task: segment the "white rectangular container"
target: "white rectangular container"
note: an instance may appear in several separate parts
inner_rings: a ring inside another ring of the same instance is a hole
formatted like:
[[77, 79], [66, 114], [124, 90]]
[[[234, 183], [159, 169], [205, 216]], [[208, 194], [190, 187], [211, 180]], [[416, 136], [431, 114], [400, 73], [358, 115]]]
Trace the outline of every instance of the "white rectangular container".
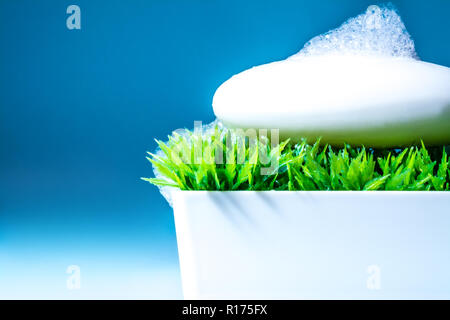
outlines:
[[379, 191], [368, 192], [310, 191], [235, 191], [227, 192], [205, 191], [177, 191], [172, 194], [184, 296], [187, 299], [436, 299], [450, 299], [450, 192], [399, 192]]

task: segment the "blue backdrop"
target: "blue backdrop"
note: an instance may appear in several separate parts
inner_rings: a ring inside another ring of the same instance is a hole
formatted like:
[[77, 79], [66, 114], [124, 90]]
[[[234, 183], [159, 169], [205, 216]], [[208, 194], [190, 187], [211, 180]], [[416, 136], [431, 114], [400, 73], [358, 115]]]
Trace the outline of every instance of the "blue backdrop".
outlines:
[[[154, 138], [162, 139], [174, 129], [193, 126], [194, 119], [209, 122], [214, 119], [211, 103], [215, 89], [230, 76], [252, 66], [284, 58], [296, 52], [312, 37], [337, 26], [350, 17], [363, 12], [367, 6], [379, 1], [343, 0], [302, 1], [224, 0], [157, 1], [39, 0], [0, 0], [0, 298], [180, 298], [181, 290], [174, 225], [171, 209], [155, 188], [138, 179], [153, 174], [145, 158], [145, 150], [155, 150]], [[450, 66], [449, 18], [450, 1], [427, 0], [421, 1], [393, 1], [415, 41], [419, 56], [424, 60]], [[66, 7], [76, 3], [81, 9], [81, 30], [68, 30]], [[68, 265], [79, 265], [81, 272], [81, 289], [67, 290]]]

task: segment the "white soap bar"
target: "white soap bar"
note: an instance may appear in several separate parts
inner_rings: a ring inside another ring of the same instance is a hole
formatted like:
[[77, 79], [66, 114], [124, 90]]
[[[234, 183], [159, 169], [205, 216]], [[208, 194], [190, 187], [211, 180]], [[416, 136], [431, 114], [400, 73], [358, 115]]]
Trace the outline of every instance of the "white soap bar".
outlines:
[[219, 87], [213, 99], [214, 114], [228, 126], [243, 128], [278, 128], [281, 136], [296, 139], [304, 137], [314, 139], [321, 136], [324, 142], [334, 144], [351, 143], [377, 147], [403, 145], [423, 140], [430, 144], [450, 143], [450, 68], [407, 58], [402, 58], [363, 56], [346, 56], [326, 55], [281, 61], [252, 68], [234, 76]]
[[349, 20], [340, 27], [309, 41], [299, 53], [285, 60], [258, 66], [235, 75], [218, 88], [213, 99], [214, 114], [228, 126], [241, 128], [270, 129], [279, 129], [281, 137], [297, 140], [307, 138], [312, 141], [322, 136], [322, 142], [337, 145], [345, 143], [360, 144], [370, 147], [402, 146], [423, 141], [428, 144], [450, 144], [450, 68], [418, 60], [413, 42], [400, 18], [394, 9], [387, 7], [370, 6], [365, 13]]

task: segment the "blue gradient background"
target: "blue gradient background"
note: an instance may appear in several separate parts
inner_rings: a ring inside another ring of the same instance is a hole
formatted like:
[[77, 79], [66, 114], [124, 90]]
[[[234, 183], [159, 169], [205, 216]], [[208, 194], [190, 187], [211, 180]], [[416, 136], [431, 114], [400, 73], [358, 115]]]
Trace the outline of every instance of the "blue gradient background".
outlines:
[[[146, 150], [155, 149], [153, 138], [163, 138], [174, 129], [193, 126], [194, 119], [209, 122], [214, 119], [211, 102], [215, 89], [232, 75], [252, 66], [284, 58], [298, 51], [308, 39], [339, 25], [349, 17], [359, 14], [376, 1], [325, 0], [321, 1], [239, 1], [197, 0], [122, 1], [0, 0], [0, 298], [182, 298], [175, 232], [171, 209], [155, 188], [138, 179], [142, 176], [152, 176], [151, 168], [144, 158]], [[450, 0], [405, 1], [393, 1], [415, 41], [419, 56], [424, 60], [450, 66], [449, 18]], [[81, 7], [82, 30], [66, 29], [66, 7], [74, 3]], [[66, 289], [66, 267], [73, 264], [81, 266], [81, 290]]]

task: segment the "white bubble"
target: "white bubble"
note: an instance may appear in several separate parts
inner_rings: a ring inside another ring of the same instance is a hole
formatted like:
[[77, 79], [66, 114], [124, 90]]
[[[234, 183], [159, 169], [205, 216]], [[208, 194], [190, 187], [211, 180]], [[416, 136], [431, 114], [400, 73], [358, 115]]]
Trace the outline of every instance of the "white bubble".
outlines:
[[331, 54], [350, 55], [369, 55], [399, 57], [404, 57], [418, 59], [417, 55], [415, 51], [414, 43], [400, 17], [392, 6], [382, 6], [372, 5], [362, 14], [348, 20], [338, 28], [321, 35], [315, 37], [305, 44], [304, 48], [298, 53], [288, 59], [299, 59], [308, 56], [315, 56]]

